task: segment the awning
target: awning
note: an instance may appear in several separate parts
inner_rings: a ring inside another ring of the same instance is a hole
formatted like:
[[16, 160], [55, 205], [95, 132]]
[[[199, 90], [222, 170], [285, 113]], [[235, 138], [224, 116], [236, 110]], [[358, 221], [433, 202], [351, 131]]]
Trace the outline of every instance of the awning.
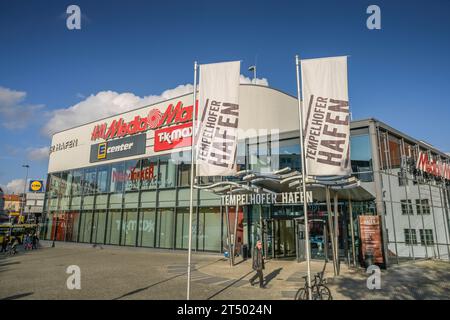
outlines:
[[[237, 173], [235, 177], [240, 179], [237, 181], [223, 181], [208, 185], [196, 185], [195, 188], [202, 189], [212, 192], [219, 195], [234, 194], [280, 193], [289, 192], [297, 192], [301, 186], [302, 180], [302, 174], [289, 168], [285, 168], [281, 170], [269, 173], [258, 173], [246, 170]], [[360, 185], [360, 181], [355, 177], [349, 176], [347, 177], [308, 177], [306, 181], [306, 187], [307, 191], [312, 191], [314, 201], [322, 202], [326, 202], [326, 187], [330, 188], [330, 194], [332, 198], [337, 194], [338, 199], [344, 200], [361, 201], [370, 201], [376, 199], [373, 194]]]

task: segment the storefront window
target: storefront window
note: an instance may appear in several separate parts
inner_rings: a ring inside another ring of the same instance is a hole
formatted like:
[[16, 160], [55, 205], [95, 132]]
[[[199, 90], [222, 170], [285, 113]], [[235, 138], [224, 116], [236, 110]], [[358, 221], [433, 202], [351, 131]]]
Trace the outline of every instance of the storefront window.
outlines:
[[109, 181], [110, 171], [110, 167], [109, 165], [107, 166], [102, 166], [98, 168], [97, 175], [97, 185], [98, 191], [96, 192], [103, 193], [107, 193], [109, 190]]
[[71, 171], [61, 172], [61, 184], [60, 186], [61, 190], [60, 190], [63, 195], [66, 196], [70, 196], [71, 189], [72, 175], [70, 172]]
[[121, 236], [122, 245], [133, 246], [135, 246], [136, 242], [137, 222], [137, 210], [135, 209], [127, 209], [123, 211], [122, 231], [122, 238]]
[[[205, 208], [200, 208], [199, 219], [198, 250], [213, 251], [220, 251], [221, 247], [221, 220], [220, 207], [207, 207]], [[243, 234], [242, 223], [243, 215], [241, 211], [238, 217], [238, 239], [240, 235], [240, 239], [238, 242], [242, 243], [242, 238]], [[234, 220], [233, 223], [234, 226]]]
[[175, 186], [176, 172], [176, 166], [174, 162], [170, 157], [171, 156], [164, 156], [160, 158], [160, 162], [159, 173], [158, 181], [160, 184], [160, 188], [174, 188]]
[[60, 185], [60, 174], [58, 173], [54, 173], [49, 175], [49, 194], [51, 198], [53, 198], [58, 197]]
[[138, 226], [139, 234], [139, 241], [137, 245], [147, 247], [155, 247], [154, 239], [155, 240], [155, 209], [141, 209], [140, 218]]
[[141, 160], [141, 171], [142, 169], [141, 178], [141, 189], [143, 190], [156, 189], [158, 179], [157, 164], [157, 159], [155, 158], [147, 158]]
[[91, 211], [83, 211], [81, 214], [81, 219], [79, 233], [80, 231], [79, 242], [91, 243], [90, 242], [90, 240], [92, 228], [92, 219], [93, 215]]
[[125, 164], [122, 162], [118, 163], [116, 163], [111, 165], [110, 188], [110, 192], [121, 192], [124, 190], [124, 186], [127, 179], [127, 177], [125, 171]]
[[158, 212], [157, 222], [158, 224], [157, 232], [158, 238], [158, 247], [163, 248], [173, 248], [173, 242], [174, 220], [174, 209], [159, 209]]
[[106, 244], [111, 244], [118, 245], [120, 240], [121, 216], [121, 210], [110, 210], [108, 214], [107, 225]]
[[363, 135], [354, 135], [350, 137], [350, 152], [351, 164], [353, 173], [362, 181], [369, 182], [373, 181], [373, 172], [372, 161], [371, 146], [370, 139], [368, 133]]
[[95, 211], [94, 212], [94, 216], [92, 236], [92, 242], [95, 243], [99, 244], [103, 244], [104, 242], [106, 223], [106, 219], [107, 215], [106, 210], [97, 210]]
[[80, 196], [82, 193], [82, 184], [83, 170], [81, 169], [77, 170], [74, 170], [72, 173], [72, 182], [71, 186], [72, 190], [72, 196]]
[[[188, 247], [188, 242], [189, 220], [189, 208], [177, 208], [176, 231], [176, 248], [179, 249], [187, 249]], [[195, 242], [193, 239], [193, 243], [195, 247]], [[196, 215], [195, 211], [193, 215]]]
[[82, 183], [83, 185], [83, 191], [85, 195], [88, 194], [92, 194], [96, 192], [97, 188], [96, 169], [97, 168], [90, 168], [85, 170], [84, 175], [84, 179]]
[[137, 160], [126, 161], [125, 166], [126, 181], [125, 184], [125, 191], [135, 191], [139, 190], [140, 184], [140, 174], [141, 170], [140, 166], [141, 162]]
[[183, 187], [190, 186], [190, 167], [191, 169], [190, 163], [185, 163], [183, 162], [179, 164], [178, 169], [178, 186]]
[[77, 242], [78, 230], [80, 216], [79, 212], [74, 211], [76, 212], [72, 212], [66, 213], [66, 232], [65, 241]]

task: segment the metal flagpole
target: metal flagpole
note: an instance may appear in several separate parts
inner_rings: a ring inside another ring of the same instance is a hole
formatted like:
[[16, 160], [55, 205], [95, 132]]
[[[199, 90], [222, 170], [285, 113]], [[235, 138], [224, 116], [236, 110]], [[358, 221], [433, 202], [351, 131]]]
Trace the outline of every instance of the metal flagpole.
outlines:
[[327, 212], [328, 212], [327, 216], [329, 232], [329, 236], [331, 244], [333, 265], [334, 275], [337, 276], [337, 268], [335, 252], [335, 246], [334, 229], [332, 215], [331, 203], [330, 188], [329, 186], [326, 186], [326, 194]]
[[337, 273], [339, 276], [340, 270], [339, 249], [339, 235], [338, 214], [338, 196], [336, 192], [334, 195], [334, 229], [335, 245], [335, 249], [336, 265]]
[[298, 105], [299, 122], [300, 142], [301, 165], [302, 177], [303, 203], [304, 218], [305, 224], [305, 243], [307, 266], [307, 273], [308, 293], [308, 297], [311, 301], [312, 296], [311, 293], [311, 277], [310, 262], [309, 239], [309, 232], [307, 204], [306, 185], [306, 159], [304, 149], [303, 126], [303, 117], [302, 112], [303, 108], [303, 104], [301, 96], [300, 81], [300, 72], [299, 57], [300, 56], [296, 55], [296, 63], [297, 83]]
[[190, 186], [190, 200], [189, 223], [188, 251], [188, 259], [187, 282], [187, 300], [191, 299], [190, 298], [190, 291], [191, 269], [191, 262], [192, 240], [192, 227], [193, 205], [193, 197], [194, 181], [195, 175], [194, 177], [195, 164], [194, 166], [195, 158], [195, 154], [194, 150], [195, 142], [195, 122], [196, 112], [197, 80], [197, 67], [198, 69], [197, 60], [194, 63], [194, 76], [193, 99], [192, 124], [191, 150], [191, 163]]
[[[229, 210], [229, 206], [227, 205], [225, 205], [226, 216], [227, 230], [227, 237], [228, 253], [228, 257], [230, 265], [231, 268], [233, 266], [233, 262], [231, 257], [231, 253], [232, 249], [231, 248], [231, 240], [230, 223]], [[231, 195], [231, 190], [230, 193]]]
[[235, 215], [233, 239], [233, 253], [232, 257], [233, 265], [235, 264], [235, 255], [237, 239], [237, 233], [238, 215], [239, 206], [238, 202], [236, 202]]

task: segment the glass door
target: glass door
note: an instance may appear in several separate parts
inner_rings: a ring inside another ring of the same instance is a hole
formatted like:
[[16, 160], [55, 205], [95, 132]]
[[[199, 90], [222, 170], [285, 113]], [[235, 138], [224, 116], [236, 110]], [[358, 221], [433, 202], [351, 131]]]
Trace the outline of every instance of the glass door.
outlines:
[[295, 228], [295, 221], [292, 219], [274, 219], [274, 237], [273, 242], [274, 250], [273, 248], [275, 258], [296, 258]]

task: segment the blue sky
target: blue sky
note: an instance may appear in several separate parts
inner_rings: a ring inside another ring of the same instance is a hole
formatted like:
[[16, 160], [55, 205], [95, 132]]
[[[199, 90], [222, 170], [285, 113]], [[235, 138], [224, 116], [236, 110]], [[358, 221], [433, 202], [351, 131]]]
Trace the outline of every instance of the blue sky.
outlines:
[[[373, 116], [416, 138], [425, 140], [444, 151], [450, 151], [450, 104], [447, 98], [450, 87], [450, 0], [414, 1], [339, 1], [335, 0], [303, 1], [118, 1], [44, 1], [0, 0], [0, 185], [6, 185], [15, 179], [24, 179], [25, 172], [21, 164], [30, 163], [30, 178], [45, 178], [47, 167], [45, 148], [50, 145], [49, 129], [65, 109], [80, 103], [86, 108], [96, 108], [85, 101], [91, 95], [109, 91], [119, 94], [130, 93], [137, 98], [152, 95], [160, 95], [163, 91], [193, 82], [193, 60], [205, 63], [226, 60], [243, 60], [242, 74], [250, 77], [247, 67], [257, 61], [259, 77], [268, 79], [269, 85], [295, 95], [296, 89], [294, 61], [295, 53], [307, 58], [349, 54], [349, 95], [354, 120]], [[66, 27], [66, 8], [71, 4], [78, 4], [83, 16], [81, 30], [70, 31]], [[367, 30], [366, 25], [366, 7], [376, 3], [381, 9], [381, 30]]]

